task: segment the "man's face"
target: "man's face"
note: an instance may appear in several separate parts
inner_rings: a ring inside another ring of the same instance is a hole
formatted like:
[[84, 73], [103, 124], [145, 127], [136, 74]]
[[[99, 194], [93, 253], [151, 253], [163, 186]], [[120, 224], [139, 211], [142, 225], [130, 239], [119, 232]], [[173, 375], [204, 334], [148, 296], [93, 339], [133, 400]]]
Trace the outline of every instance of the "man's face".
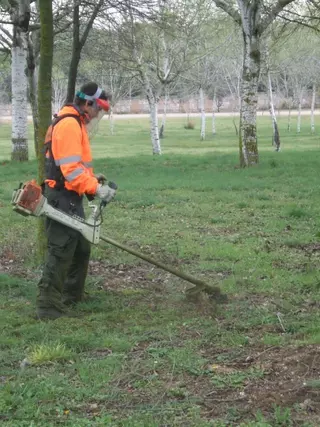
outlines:
[[96, 103], [91, 104], [93, 105], [88, 105], [88, 103], [86, 103], [85, 109], [90, 119], [91, 120], [97, 117], [98, 117], [99, 113], [100, 113], [101, 109]]

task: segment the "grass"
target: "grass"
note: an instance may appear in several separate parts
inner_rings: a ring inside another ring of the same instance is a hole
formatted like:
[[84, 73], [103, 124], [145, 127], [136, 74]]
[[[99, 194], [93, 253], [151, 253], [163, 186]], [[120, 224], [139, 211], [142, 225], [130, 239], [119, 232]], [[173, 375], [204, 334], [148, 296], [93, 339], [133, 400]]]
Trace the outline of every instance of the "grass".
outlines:
[[102, 244], [93, 248], [87, 287], [90, 298], [75, 309], [78, 318], [63, 318], [53, 322], [38, 322], [33, 319], [36, 284], [42, 270], [35, 260], [36, 238], [36, 220], [12, 214], [10, 201], [13, 188], [36, 175], [36, 163], [19, 164], [6, 161], [10, 154], [9, 129], [5, 124], [0, 127], [1, 164], [0, 213], [0, 265], [1, 381], [0, 408], [2, 424], [6, 426], [94, 426], [149, 427], [172, 426], [220, 427], [231, 426], [319, 426], [319, 347], [320, 339], [319, 212], [318, 169], [319, 134], [311, 135], [306, 122], [300, 135], [285, 133], [285, 117], [279, 119], [283, 148], [280, 153], [273, 152], [270, 142], [270, 120], [259, 117], [260, 166], [244, 170], [238, 168], [238, 150], [232, 122], [229, 118], [217, 121], [218, 134], [200, 143], [197, 120], [195, 130], [184, 130], [184, 120], [169, 120], [162, 156], [151, 156], [147, 121], [136, 119], [118, 121], [114, 136], [108, 135], [107, 122], [92, 144], [96, 170], [105, 174], [119, 185], [117, 199], [105, 211], [102, 233], [222, 288], [229, 298], [229, 304], [219, 306], [205, 296], [196, 303], [185, 300], [184, 293], [187, 283], [110, 246]]

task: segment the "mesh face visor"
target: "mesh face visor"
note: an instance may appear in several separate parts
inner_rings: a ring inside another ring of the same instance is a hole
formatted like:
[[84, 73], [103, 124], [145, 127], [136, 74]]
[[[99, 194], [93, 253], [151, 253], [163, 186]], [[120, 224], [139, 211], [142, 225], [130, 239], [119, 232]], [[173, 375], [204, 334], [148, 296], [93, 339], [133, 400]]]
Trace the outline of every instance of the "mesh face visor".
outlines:
[[99, 125], [101, 120], [105, 114], [105, 110], [101, 109], [98, 113], [96, 117], [92, 118], [88, 123], [86, 123], [87, 134], [88, 133], [90, 139], [91, 139], [98, 133], [99, 129]]

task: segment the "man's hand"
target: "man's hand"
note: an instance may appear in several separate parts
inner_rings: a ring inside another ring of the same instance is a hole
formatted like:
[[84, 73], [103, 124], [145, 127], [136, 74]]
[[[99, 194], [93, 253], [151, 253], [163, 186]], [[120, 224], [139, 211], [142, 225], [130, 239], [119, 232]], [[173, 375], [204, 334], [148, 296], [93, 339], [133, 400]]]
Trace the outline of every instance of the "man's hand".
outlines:
[[100, 173], [94, 175], [95, 177], [98, 181], [98, 183], [103, 184], [104, 184], [107, 179], [105, 175]]
[[109, 203], [113, 198], [116, 194], [116, 189], [111, 188], [109, 185], [105, 184], [103, 185], [99, 184], [96, 192], [96, 196], [100, 198], [103, 202]]

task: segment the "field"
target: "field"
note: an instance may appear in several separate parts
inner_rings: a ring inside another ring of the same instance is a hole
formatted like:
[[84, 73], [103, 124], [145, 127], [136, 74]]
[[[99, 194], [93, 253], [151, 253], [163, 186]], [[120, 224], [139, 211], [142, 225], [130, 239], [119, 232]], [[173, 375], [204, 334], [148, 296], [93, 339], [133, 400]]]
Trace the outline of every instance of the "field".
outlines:
[[204, 295], [197, 301], [186, 300], [185, 291], [190, 284], [111, 246], [102, 244], [93, 248], [87, 287], [87, 300], [75, 309], [77, 317], [45, 322], [34, 321], [34, 302], [41, 269], [36, 260], [36, 220], [12, 213], [10, 202], [12, 191], [18, 183], [35, 177], [37, 168], [31, 148], [31, 160], [26, 164], [10, 163], [10, 124], [0, 124], [0, 242], [1, 347], [0, 360], [0, 418], [3, 426], [17, 427], [32, 426], [193, 427], [257, 426], [320, 426], [320, 420], [320, 258], [319, 180], [320, 116], [313, 136], [310, 132], [309, 119], [304, 117], [300, 135], [286, 131], [286, 117], [279, 117], [282, 151], [276, 154], [271, 147], [271, 125], [269, 117], [259, 117], [259, 166], [248, 169], [238, 169], [238, 148], [232, 120], [224, 117], [217, 120], [217, 135], [200, 142], [198, 118], [195, 130], [185, 130], [183, 119], [168, 119], [166, 136], [162, 141], [163, 156], [152, 156], [147, 121], [138, 119], [120, 120], [115, 123], [115, 134], [111, 136], [106, 121], [93, 142], [94, 170], [104, 173], [120, 187], [116, 199], [104, 212], [102, 233], [221, 288], [228, 297], [227, 304], [218, 304]]

